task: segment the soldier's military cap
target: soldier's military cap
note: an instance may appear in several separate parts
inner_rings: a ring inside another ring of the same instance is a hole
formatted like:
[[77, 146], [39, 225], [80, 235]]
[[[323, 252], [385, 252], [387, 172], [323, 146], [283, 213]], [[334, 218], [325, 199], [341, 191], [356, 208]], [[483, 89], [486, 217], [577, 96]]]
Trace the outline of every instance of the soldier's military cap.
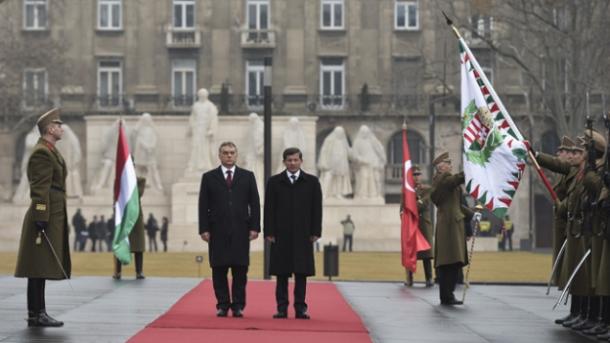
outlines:
[[591, 134], [593, 136], [594, 148], [599, 152], [605, 152], [606, 145], [606, 141], [603, 135], [598, 132], [595, 130], [587, 130], [589, 129], [585, 130], [585, 134], [584, 138], [585, 144], [588, 143], [591, 138]]
[[558, 148], [558, 150], [568, 150], [568, 151], [573, 149], [575, 145], [574, 141], [567, 136], [564, 135], [561, 140], [561, 144]]
[[414, 176], [417, 175], [421, 175], [422, 173], [420, 168], [419, 165], [416, 164], [412, 166], [412, 172]]
[[432, 163], [435, 166], [442, 162], [451, 162], [451, 160], [449, 157], [449, 153], [447, 152], [443, 152], [434, 159]]
[[60, 118], [60, 112], [58, 108], [54, 108], [40, 116], [36, 123], [40, 132], [42, 133], [45, 128], [50, 124], [53, 123], [57, 123], [61, 124], [63, 123]]
[[578, 136], [574, 146], [571, 151], [575, 151], [584, 152], [586, 148], [586, 144], [585, 139], [583, 136]]

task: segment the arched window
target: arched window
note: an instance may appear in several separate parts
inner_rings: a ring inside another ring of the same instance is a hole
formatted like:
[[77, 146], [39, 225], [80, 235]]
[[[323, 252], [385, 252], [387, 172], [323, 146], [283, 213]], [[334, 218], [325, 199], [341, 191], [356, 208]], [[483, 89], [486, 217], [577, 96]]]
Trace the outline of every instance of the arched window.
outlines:
[[560, 142], [559, 138], [556, 133], [555, 130], [547, 130], [542, 136], [540, 143], [540, 150], [545, 153], [551, 154], [555, 154], [557, 148], [560, 144]]
[[[424, 164], [427, 162], [426, 153], [426, 145], [424, 139], [417, 131], [407, 130], [407, 139], [409, 147], [411, 160], [415, 164]], [[393, 135], [389, 142], [388, 149], [388, 164], [392, 165], [396, 164], [401, 166], [403, 157], [402, 140], [402, 130]]]

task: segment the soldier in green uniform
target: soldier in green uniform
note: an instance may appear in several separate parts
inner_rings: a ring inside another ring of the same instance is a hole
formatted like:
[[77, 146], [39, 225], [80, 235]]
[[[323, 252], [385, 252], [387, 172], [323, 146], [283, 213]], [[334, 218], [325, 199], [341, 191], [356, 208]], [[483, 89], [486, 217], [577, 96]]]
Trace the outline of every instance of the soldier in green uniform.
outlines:
[[55, 146], [56, 142], [60, 140], [64, 132], [60, 118], [59, 109], [53, 109], [38, 118], [37, 124], [41, 137], [38, 141], [29, 159], [27, 167], [27, 175], [30, 186], [31, 205], [27, 211], [23, 223], [16, 268], [15, 276], [28, 278], [27, 295], [28, 317], [28, 326], [39, 327], [56, 327], [63, 326], [63, 322], [55, 320], [47, 314], [45, 303], [45, 286], [46, 280], [58, 280], [69, 278], [71, 274], [71, 264], [68, 237], [69, 231], [66, 207], [65, 183], [67, 172], [66, 165], [62, 156]]
[[603, 246], [603, 232], [601, 227], [602, 217], [607, 215], [604, 213], [599, 200], [603, 186], [606, 140], [598, 131], [586, 129], [585, 131], [584, 144], [592, 148], [590, 153], [594, 154], [594, 158], [591, 158], [588, 164], [588, 169], [583, 182], [585, 190], [585, 197], [583, 200], [583, 206], [584, 218], [589, 218], [589, 222], [584, 223], [590, 227], [584, 233], [590, 235], [590, 244], [591, 254], [587, 261], [587, 266], [590, 270], [589, 305], [589, 309], [587, 317], [587, 321], [578, 326], [573, 326], [572, 329], [577, 330], [582, 330], [584, 334], [591, 335], [605, 334], [607, 331], [607, 326], [602, 320], [600, 316], [602, 308], [602, 297], [597, 294], [597, 281]]
[[[419, 216], [419, 229], [430, 245], [431, 249], [423, 251], [417, 252], [417, 259], [422, 261], [424, 269], [426, 287], [432, 287], [434, 284], [432, 276], [433, 241], [434, 235], [431, 221], [430, 206], [430, 186], [422, 183], [421, 178], [422, 173], [418, 165], [414, 165], [412, 169], [415, 186], [416, 190], [417, 204]], [[405, 285], [409, 286], [413, 286], [413, 276], [412, 272], [407, 270], [407, 280]], [[401, 214], [404, 209], [403, 199], [401, 196]]]
[[601, 328], [607, 331], [604, 333], [599, 333], [597, 337], [600, 340], [610, 341], [610, 253], [610, 198], [609, 194], [610, 180], [604, 180], [605, 184], [600, 193], [599, 201], [602, 213], [600, 217], [600, 228], [602, 235], [602, 241], [600, 261], [598, 271], [595, 288], [596, 294], [601, 297], [602, 301], [601, 321], [602, 323]]
[[[141, 199], [145, 190], [146, 178], [138, 177], [137, 180], [137, 184], [140, 201], [139, 217], [129, 235], [129, 240], [131, 252], [134, 253], [135, 259], [135, 263], [136, 279], [144, 279], [145, 277], [143, 273], [143, 253], [145, 250], [145, 232]], [[122, 265], [115, 257], [115, 272], [113, 276], [114, 280], [121, 280]]]
[[435, 235], [434, 258], [439, 284], [440, 300], [442, 305], [461, 305], [463, 301], [458, 301], [453, 294], [457, 282], [460, 269], [468, 263], [466, 244], [466, 236], [464, 222], [464, 217], [472, 217], [473, 211], [461, 205], [462, 190], [461, 186], [464, 182], [464, 173], [452, 174], [452, 166], [449, 155], [446, 151], [433, 160], [436, 171], [433, 181], [430, 197], [437, 208], [437, 221]]
[[[578, 168], [572, 164], [572, 156], [582, 154], [580, 149], [575, 150], [575, 144], [568, 136], [563, 136], [555, 157], [542, 153], [537, 153], [537, 161], [541, 167], [548, 169], [560, 175], [553, 188], [557, 196], [557, 201], [554, 205], [553, 255], [553, 263], [557, 258], [562, 245], [566, 238], [567, 212], [566, 201], [569, 186], [578, 172]], [[555, 320], [555, 323], [560, 324], [578, 317], [580, 313], [580, 306], [581, 300], [577, 297], [571, 297], [572, 302], [570, 309], [570, 314], [565, 317]], [[568, 276], [562, 274], [562, 262], [565, 257], [565, 253], [560, 259], [557, 271], [554, 276], [553, 281], [560, 289], [563, 289], [567, 280]]]

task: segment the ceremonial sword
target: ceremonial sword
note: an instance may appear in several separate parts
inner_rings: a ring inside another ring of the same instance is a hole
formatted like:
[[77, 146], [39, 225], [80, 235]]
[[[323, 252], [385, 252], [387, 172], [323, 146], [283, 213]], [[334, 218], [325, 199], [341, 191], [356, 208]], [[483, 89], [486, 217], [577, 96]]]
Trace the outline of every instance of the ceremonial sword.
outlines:
[[560, 258], [561, 258], [566, 248], [567, 242], [567, 238], [566, 238], [563, 243], [560, 249], [554, 262], [552, 270], [549, 279], [546, 292], [546, 295], [549, 295], [552, 281], [553, 277], [555, 274], [559, 265]]
[[561, 295], [558, 300], [553, 307], [553, 311], [557, 306], [561, 301], [562, 301], [570, 287], [573, 280], [580, 269], [584, 263], [591, 253], [591, 249], [589, 248], [578, 264], [568, 280]]
[[61, 262], [58, 257], [45, 231], [43, 230], [41, 231], [46, 240], [55, 259], [59, 266], [71, 289], [74, 291], [74, 288], [73, 288], [69, 278], [62, 265]]

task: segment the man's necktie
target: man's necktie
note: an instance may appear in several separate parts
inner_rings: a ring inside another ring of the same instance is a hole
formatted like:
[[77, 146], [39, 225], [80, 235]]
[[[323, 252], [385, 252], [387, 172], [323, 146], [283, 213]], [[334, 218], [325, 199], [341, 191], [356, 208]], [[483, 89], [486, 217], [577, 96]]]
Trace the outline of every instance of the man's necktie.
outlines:
[[231, 170], [227, 170], [226, 172], [227, 176], [226, 179], [226, 183], [229, 188], [232, 186], [232, 172]]
[[291, 183], [294, 184], [296, 180], [296, 175], [294, 174], [292, 174], [290, 175]]

